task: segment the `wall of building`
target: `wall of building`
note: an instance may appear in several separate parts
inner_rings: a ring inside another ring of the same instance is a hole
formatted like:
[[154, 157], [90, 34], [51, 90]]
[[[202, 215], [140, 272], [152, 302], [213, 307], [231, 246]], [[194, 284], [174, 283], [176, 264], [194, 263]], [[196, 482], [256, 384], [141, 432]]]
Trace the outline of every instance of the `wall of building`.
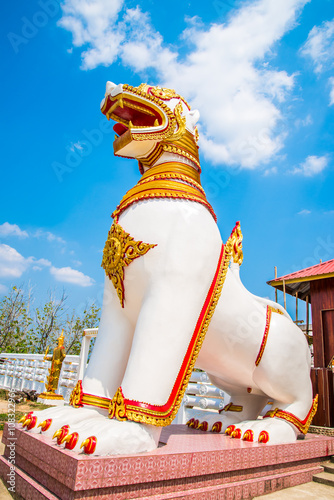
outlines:
[[329, 278], [327, 279], [315, 280], [310, 282], [311, 305], [312, 311], [313, 342], [314, 356], [314, 367], [327, 367], [334, 355], [334, 278]]

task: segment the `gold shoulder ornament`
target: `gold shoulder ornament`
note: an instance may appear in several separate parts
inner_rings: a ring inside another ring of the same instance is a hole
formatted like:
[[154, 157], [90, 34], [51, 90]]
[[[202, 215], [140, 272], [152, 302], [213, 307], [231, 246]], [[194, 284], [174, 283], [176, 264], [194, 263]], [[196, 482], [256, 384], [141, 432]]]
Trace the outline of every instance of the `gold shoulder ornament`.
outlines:
[[150, 244], [139, 241], [135, 241], [118, 223], [116, 219], [110, 230], [104, 247], [101, 267], [105, 270], [106, 274], [112, 282], [116, 291], [122, 307], [124, 307], [124, 268], [130, 264], [135, 259], [147, 253], [152, 248], [156, 246], [156, 244]]

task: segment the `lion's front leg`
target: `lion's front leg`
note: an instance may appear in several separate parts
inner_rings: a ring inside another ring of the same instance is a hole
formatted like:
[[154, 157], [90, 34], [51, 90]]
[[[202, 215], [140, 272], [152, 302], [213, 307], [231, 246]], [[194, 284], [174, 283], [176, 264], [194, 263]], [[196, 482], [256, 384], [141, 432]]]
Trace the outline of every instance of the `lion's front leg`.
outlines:
[[[164, 273], [147, 288], [137, 322], [130, 353], [124, 376], [113, 399], [110, 411], [111, 422], [95, 429], [87, 428], [80, 429], [80, 440], [86, 443], [96, 442], [95, 453], [103, 453], [122, 453], [118, 450], [131, 449], [132, 453], [147, 451], [152, 449], [152, 443], [157, 444], [162, 426], [169, 425], [175, 416], [181, 403], [188, 377], [191, 373], [196, 356], [196, 347], [205, 322], [199, 320], [215, 273], [203, 271], [200, 277], [202, 286], [195, 286], [191, 267], [185, 268], [182, 273], [177, 272]], [[212, 266], [214, 272], [218, 264], [213, 259]], [[195, 274], [197, 280], [199, 274]]]
[[69, 433], [73, 433], [78, 426], [86, 425], [92, 429], [99, 427], [104, 420], [108, 421], [108, 410], [109, 402], [113, 397], [123, 378], [127, 365], [133, 337], [134, 329], [125, 310], [120, 307], [118, 298], [110, 280], [106, 278], [104, 293], [102, 314], [99, 331], [89, 364], [82, 382], [83, 393], [102, 399], [103, 403], [95, 405], [86, 400], [78, 407], [66, 405], [62, 407], [51, 408], [38, 412], [33, 412], [30, 419], [23, 423], [25, 429], [35, 433], [43, 432], [44, 435], [53, 435], [64, 426], [68, 427]]

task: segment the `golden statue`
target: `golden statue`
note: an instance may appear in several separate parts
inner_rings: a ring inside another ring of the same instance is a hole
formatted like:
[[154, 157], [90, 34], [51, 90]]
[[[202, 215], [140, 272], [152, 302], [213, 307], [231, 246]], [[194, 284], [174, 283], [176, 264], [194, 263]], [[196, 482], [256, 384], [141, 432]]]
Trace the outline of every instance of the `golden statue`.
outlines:
[[53, 351], [53, 355], [48, 357], [49, 347], [47, 347], [44, 357], [44, 361], [51, 361], [52, 363], [49, 369], [49, 375], [47, 378], [47, 383], [45, 384], [46, 392], [44, 392], [38, 397], [46, 399], [63, 399], [63, 395], [55, 394], [58, 387], [59, 379], [63, 361], [66, 356], [64, 345], [64, 335], [62, 329], [62, 333], [58, 340], [58, 345]]

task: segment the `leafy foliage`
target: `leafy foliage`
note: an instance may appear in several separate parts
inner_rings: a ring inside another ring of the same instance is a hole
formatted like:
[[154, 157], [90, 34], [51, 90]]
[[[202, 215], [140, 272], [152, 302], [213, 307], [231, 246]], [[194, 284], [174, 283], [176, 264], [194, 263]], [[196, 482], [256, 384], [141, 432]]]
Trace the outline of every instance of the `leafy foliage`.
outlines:
[[23, 290], [14, 286], [8, 296], [5, 296], [0, 305], [0, 350], [6, 352], [19, 352], [24, 353], [29, 352], [31, 346], [30, 339], [32, 320], [29, 313], [30, 297], [27, 298]]
[[66, 354], [80, 354], [82, 334], [85, 328], [93, 328], [98, 326], [100, 309], [94, 303], [85, 307], [82, 313], [78, 315], [75, 310], [70, 313], [65, 308], [67, 298], [64, 291], [58, 301], [51, 293], [47, 302], [41, 307], [37, 307], [33, 311], [31, 293], [27, 293], [21, 288], [13, 287], [9, 294], [3, 298], [0, 304], [0, 352], [31, 353], [44, 353], [48, 345], [52, 349], [64, 329]]

